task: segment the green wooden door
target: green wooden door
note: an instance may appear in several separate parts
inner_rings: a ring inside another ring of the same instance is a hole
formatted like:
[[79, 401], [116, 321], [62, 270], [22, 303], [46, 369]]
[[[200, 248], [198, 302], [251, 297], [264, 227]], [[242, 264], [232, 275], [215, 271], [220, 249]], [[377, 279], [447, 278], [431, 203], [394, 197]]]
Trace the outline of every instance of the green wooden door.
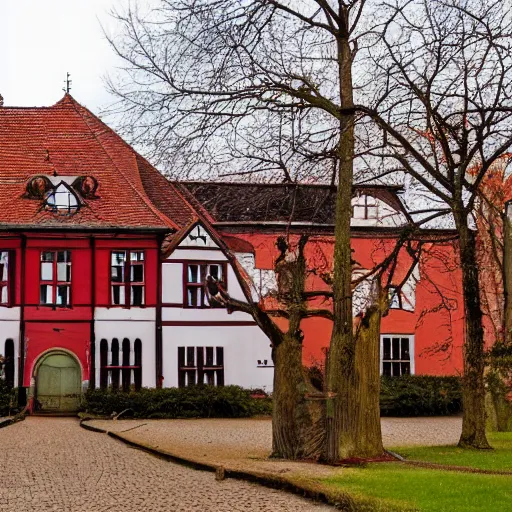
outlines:
[[40, 366], [37, 375], [37, 399], [40, 405], [40, 410], [49, 412], [53, 411], [58, 412], [75, 411], [79, 408], [81, 388], [81, 373], [79, 365], [71, 356], [64, 354], [51, 354], [46, 357]]

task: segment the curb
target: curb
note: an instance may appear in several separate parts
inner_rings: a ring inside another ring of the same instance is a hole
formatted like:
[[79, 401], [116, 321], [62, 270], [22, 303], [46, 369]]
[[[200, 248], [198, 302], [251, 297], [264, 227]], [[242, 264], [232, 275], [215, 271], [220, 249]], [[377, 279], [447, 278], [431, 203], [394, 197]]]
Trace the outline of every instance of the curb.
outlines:
[[25, 420], [25, 419], [27, 415], [27, 409], [25, 408], [14, 416], [1, 421], [0, 424], [0, 429], [11, 425], [18, 422]]
[[84, 428], [86, 430], [98, 433], [102, 433], [107, 434], [107, 431], [103, 429], [86, 424], [85, 422], [90, 420], [88, 418], [84, 418], [79, 421], [79, 423], [80, 427]]
[[14, 418], [7, 418], [9, 419], [5, 419], [1, 421], [0, 422], [0, 428], [3, 428], [8, 426], [14, 423], [15, 422]]
[[289, 481], [280, 477], [264, 475], [259, 473], [241, 470], [228, 469], [214, 464], [203, 463], [172, 454], [168, 452], [154, 448], [148, 445], [129, 440], [116, 433], [95, 427], [86, 424], [87, 419], [82, 419], [79, 424], [84, 429], [99, 433], [106, 433], [107, 435], [132, 447], [146, 452], [163, 459], [192, 469], [211, 472], [214, 473], [223, 472], [225, 478], [229, 478], [258, 484], [269, 488], [281, 490], [310, 499], [317, 502], [328, 504], [340, 510], [351, 511], [358, 510], [352, 497], [347, 494], [336, 499], [321, 491], [312, 490]]
[[405, 459], [400, 462], [412, 466], [426, 469], [447, 471], [456, 472], [479, 474], [491, 475], [506, 476], [512, 476], [512, 471], [502, 470], [491, 470], [471, 467], [469, 466], [456, 466], [439, 464], [420, 461], [408, 460]]

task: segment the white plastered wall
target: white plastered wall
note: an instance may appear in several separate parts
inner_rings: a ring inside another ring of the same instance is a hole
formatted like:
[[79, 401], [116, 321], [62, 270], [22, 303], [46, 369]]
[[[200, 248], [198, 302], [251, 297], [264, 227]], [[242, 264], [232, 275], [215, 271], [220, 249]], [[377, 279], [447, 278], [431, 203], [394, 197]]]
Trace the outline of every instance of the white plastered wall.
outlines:
[[96, 382], [99, 383], [100, 375], [100, 344], [102, 339], [106, 339], [109, 347], [109, 365], [111, 361], [111, 344], [113, 339], [118, 338], [120, 349], [125, 338], [130, 339], [130, 364], [134, 364], [134, 341], [140, 338], [142, 346], [142, 387], [156, 387], [155, 348], [155, 308], [96, 308], [95, 315], [95, 328], [96, 350], [95, 356], [96, 374]]
[[15, 370], [14, 380], [15, 386], [17, 386], [18, 380], [18, 370], [19, 348], [20, 318], [20, 308], [17, 307], [9, 308], [0, 307], [0, 354], [4, 356], [5, 344], [6, 339], [12, 339], [14, 343], [14, 356], [15, 362], [14, 366]]
[[[227, 262], [227, 292], [235, 299], [245, 301], [246, 297], [235, 273], [226, 256], [205, 229], [201, 225], [194, 227], [162, 265], [162, 322], [172, 322], [176, 325], [163, 325], [163, 374], [165, 387], [174, 387], [178, 385], [178, 347], [224, 347], [224, 379], [226, 385], [233, 384], [248, 388], [263, 388], [271, 391], [273, 382], [273, 370], [269, 340], [253, 322], [253, 318], [248, 314], [240, 312], [229, 313], [223, 308], [195, 308], [179, 307], [183, 302], [183, 261]], [[267, 367], [258, 366], [258, 361], [267, 361]], [[193, 323], [199, 325], [179, 325], [181, 322]], [[235, 325], [240, 322], [250, 323], [253, 325]], [[165, 307], [170, 303], [174, 307]], [[214, 325], [220, 321], [223, 325]], [[234, 322], [232, 326], [224, 324]]]
[[[235, 384], [247, 388], [262, 388], [268, 391], [272, 391], [273, 379], [273, 369], [271, 361], [271, 350], [269, 340], [257, 326], [163, 326], [163, 363], [164, 387], [178, 387], [178, 347], [224, 347], [224, 375], [225, 385]], [[258, 367], [258, 361], [268, 360], [268, 367]]]

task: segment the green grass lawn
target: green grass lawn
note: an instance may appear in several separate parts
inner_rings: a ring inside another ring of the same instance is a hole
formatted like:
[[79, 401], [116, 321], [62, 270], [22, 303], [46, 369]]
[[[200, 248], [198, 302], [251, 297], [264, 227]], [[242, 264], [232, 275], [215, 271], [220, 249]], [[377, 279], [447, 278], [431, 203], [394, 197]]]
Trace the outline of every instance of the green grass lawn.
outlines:
[[[392, 451], [401, 455], [407, 459], [459, 466], [466, 466], [483, 469], [492, 470], [501, 470], [512, 471], [512, 432], [505, 433], [488, 433], [488, 439], [494, 450], [490, 451], [472, 450], [464, 450], [455, 446], [413, 447], [399, 447], [391, 448]], [[509, 508], [512, 510], [512, 503]]]
[[416, 468], [397, 463], [370, 464], [367, 468], [344, 470], [338, 478], [324, 480], [323, 484], [333, 491], [345, 491], [355, 496], [377, 498], [379, 505], [378, 510], [395, 510], [400, 508], [425, 512], [503, 512], [512, 510], [512, 477], [454, 472]]

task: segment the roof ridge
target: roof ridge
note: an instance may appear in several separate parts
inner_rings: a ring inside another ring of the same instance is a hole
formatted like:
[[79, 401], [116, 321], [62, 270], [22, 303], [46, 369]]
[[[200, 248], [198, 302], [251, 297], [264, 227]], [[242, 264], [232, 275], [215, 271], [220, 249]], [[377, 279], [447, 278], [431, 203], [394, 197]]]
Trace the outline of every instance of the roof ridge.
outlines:
[[138, 190], [114, 161], [107, 149], [99, 138], [97, 133], [92, 128], [85, 116], [80, 112], [80, 108], [84, 110], [89, 114], [105, 128], [107, 132], [113, 135], [130, 149], [132, 159], [134, 157], [138, 175], [140, 179], [140, 172], [136, 160], [137, 153], [111, 128], [87, 108], [78, 103], [72, 96], [66, 93], [63, 99], [55, 105], [64, 104], [67, 100], [77, 113], [83, 120], [87, 127], [111, 162], [133, 191], [143, 200], [145, 206], [159, 219], [166, 224], [170, 224], [173, 229], [178, 229], [177, 224], [166, 216], [158, 209], [153, 204], [147, 195], [143, 186], [144, 195]]
[[[184, 186], [191, 185], [203, 185], [234, 186], [240, 186], [247, 187], [251, 186], [266, 187], [278, 187], [282, 188], [287, 187], [307, 187], [322, 188], [336, 190], [337, 186], [335, 185], [324, 183], [270, 183], [248, 182], [236, 182], [218, 181], [196, 180], [190, 180], [188, 181], [180, 181], [179, 183]], [[404, 185], [390, 184], [380, 184], [354, 183], [352, 188], [382, 188], [398, 190], [404, 188]]]

